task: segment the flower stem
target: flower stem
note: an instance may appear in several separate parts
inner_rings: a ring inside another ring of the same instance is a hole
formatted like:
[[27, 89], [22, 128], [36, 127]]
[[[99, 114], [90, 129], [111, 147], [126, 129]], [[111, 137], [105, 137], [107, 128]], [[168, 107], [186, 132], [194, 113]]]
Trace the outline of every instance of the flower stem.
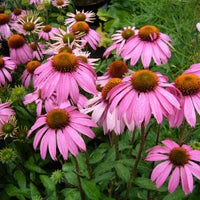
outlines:
[[138, 164], [141, 158], [142, 151], [145, 143], [145, 130], [144, 121], [141, 126], [141, 141], [140, 146], [135, 162], [131, 173], [131, 177], [129, 182], [127, 186], [126, 194], [124, 200], [127, 200], [129, 195], [130, 190], [133, 180]]
[[135, 136], [136, 131], [136, 127], [135, 127], [132, 135], [131, 144], [131, 148], [129, 150], [129, 154], [128, 158], [131, 159], [133, 147]]
[[[158, 124], [158, 127], [156, 141], [155, 146], [158, 145], [159, 137], [160, 136], [161, 124]], [[148, 190], [147, 195], [147, 199], [150, 200], [151, 198], [150, 199], [150, 194], [151, 190]], [[154, 167], [155, 161], [153, 161], [151, 167], [152, 170]], [[150, 172], [149, 177], [150, 179], [151, 174]]]
[[185, 142], [185, 144], [187, 144], [194, 129], [193, 127], [192, 127], [189, 132]]
[[15, 0], [16, 5], [19, 9], [20, 7], [20, 6], [17, 1], [18, 0]]
[[33, 33], [31, 33], [31, 37], [32, 37], [34, 42], [36, 46], [36, 49], [38, 53], [41, 60], [43, 60], [42, 55], [41, 57], [41, 53], [43, 56], [42, 51], [39, 45], [38, 44], [37, 39], [36, 41], [35, 37]]
[[[115, 161], [118, 161], [119, 159], [119, 136], [117, 136], [114, 132], [115, 142], [115, 152], [116, 158], [115, 156]], [[115, 169], [115, 184], [117, 187], [119, 180], [119, 178], [117, 173]], [[117, 200], [119, 196], [118, 191], [119, 190], [115, 189], [115, 199]]]
[[89, 159], [87, 151], [84, 152], [84, 153], [86, 161], [88, 173], [91, 180], [92, 178], [92, 171], [89, 163]]
[[78, 162], [75, 156], [72, 156], [74, 160], [76, 168], [76, 172], [77, 176], [78, 186], [81, 198], [81, 200], [84, 200], [83, 190], [82, 189], [80, 177], [79, 173], [79, 169]]
[[186, 120], [184, 120], [183, 128], [182, 129], [181, 133], [178, 143], [180, 146], [182, 142], [184, 138], [184, 137], [187, 127], [188, 124]]

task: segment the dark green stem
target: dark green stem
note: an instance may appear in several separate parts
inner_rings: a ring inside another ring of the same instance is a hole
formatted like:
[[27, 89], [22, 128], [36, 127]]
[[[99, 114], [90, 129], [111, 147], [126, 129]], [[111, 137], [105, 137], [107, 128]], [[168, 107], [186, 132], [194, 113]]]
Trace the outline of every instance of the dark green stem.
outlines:
[[192, 126], [188, 134], [188, 135], [184, 144], [187, 144], [194, 129]]
[[31, 37], [32, 37], [34, 42], [36, 46], [36, 49], [38, 53], [41, 60], [43, 60], [42, 55], [41, 57], [41, 53], [43, 56], [42, 51], [39, 45], [38, 44], [37, 39], [36, 41], [35, 37], [33, 33], [31, 33]]
[[134, 174], [135, 175], [138, 164], [141, 158], [142, 151], [145, 143], [145, 130], [144, 121], [141, 126], [141, 141], [139, 150], [137, 155], [136, 158], [131, 174], [130, 180], [127, 186], [126, 194], [124, 200], [127, 200], [129, 195], [130, 189], [134, 178]]
[[[119, 136], [118, 136], [113, 132], [115, 139], [115, 156], [116, 154], [115, 160], [118, 161], [119, 159]], [[119, 180], [119, 178], [117, 173], [115, 169], [115, 184], [117, 187]], [[115, 192], [114, 196], [115, 194], [115, 199], [118, 200], [119, 198], [118, 190], [116, 189], [115, 188]]]
[[136, 127], [135, 127], [132, 135], [131, 144], [131, 148], [129, 150], [129, 154], [128, 158], [131, 159], [132, 153], [134, 142], [136, 130]]
[[89, 163], [89, 159], [87, 151], [84, 152], [84, 153], [86, 161], [88, 174], [89, 174], [90, 179], [92, 179], [92, 171]]
[[[155, 146], [158, 145], [159, 137], [160, 136], [161, 124], [158, 124], [158, 128], [156, 140]], [[150, 194], [151, 190], [148, 190], [147, 195], [147, 199], [150, 200], [151, 198], [150, 199]], [[151, 169], [155, 168], [154, 167], [155, 162], [152, 162]], [[150, 179], [151, 174], [150, 172], [149, 177]]]
[[184, 137], [187, 127], [188, 124], [186, 120], [184, 120], [183, 128], [182, 129], [178, 143], [180, 146], [182, 142], [184, 138]]
[[79, 167], [78, 162], [75, 156], [73, 156], [73, 157], [75, 164], [77, 177], [79, 192], [80, 192], [81, 200], [84, 200], [84, 196], [82, 188], [81, 183], [79, 172]]
[[20, 7], [20, 6], [17, 1], [18, 0], [15, 0], [16, 5], [19, 9]]

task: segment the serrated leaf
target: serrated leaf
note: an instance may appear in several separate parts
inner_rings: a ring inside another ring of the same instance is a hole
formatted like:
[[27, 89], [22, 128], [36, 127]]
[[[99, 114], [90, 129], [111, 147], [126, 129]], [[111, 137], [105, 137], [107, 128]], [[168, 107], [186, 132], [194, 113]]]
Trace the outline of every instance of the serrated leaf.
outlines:
[[35, 186], [35, 184], [34, 186], [31, 182], [30, 185], [30, 190], [31, 198], [33, 198], [37, 196], [41, 196], [39, 192]]
[[47, 190], [51, 191], [55, 191], [56, 187], [55, 188], [55, 183], [46, 175], [41, 175], [39, 176], [42, 183]]
[[95, 179], [95, 181], [96, 183], [108, 181], [112, 180], [115, 176], [114, 170], [113, 172], [108, 172], [101, 174], [103, 175], [98, 175]]
[[94, 164], [97, 163], [103, 159], [103, 152], [95, 151], [91, 153], [89, 160], [90, 164]]
[[158, 192], [163, 192], [168, 191], [167, 187], [165, 186], [161, 186], [163, 187], [157, 188], [155, 187], [155, 183], [151, 182], [151, 180], [147, 178], [139, 177], [137, 178], [135, 178], [134, 183], [139, 186], [146, 189], [160, 191]]
[[5, 188], [5, 190], [9, 196], [15, 196], [20, 193], [20, 191], [17, 187], [12, 184], [7, 184]]
[[122, 164], [121, 163], [117, 163], [115, 166], [116, 171], [118, 175], [123, 181], [128, 182], [130, 178], [130, 173], [127, 167], [126, 167]]
[[81, 184], [84, 192], [90, 200], [99, 200], [101, 196], [99, 189], [96, 187], [95, 183], [91, 182], [93, 181], [84, 180], [86, 179], [81, 179]]
[[113, 168], [114, 168], [114, 166], [115, 162], [102, 162], [104, 163], [100, 163], [96, 168], [95, 167], [94, 174], [97, 176], [106, 172]]
[[14, 174], [14, 177], [17, 182], [19, 186], [22, 190], [26, 188], [26, 178], [24, 174], [23, 175], [22, 171], [18, 170], [16, 170]]

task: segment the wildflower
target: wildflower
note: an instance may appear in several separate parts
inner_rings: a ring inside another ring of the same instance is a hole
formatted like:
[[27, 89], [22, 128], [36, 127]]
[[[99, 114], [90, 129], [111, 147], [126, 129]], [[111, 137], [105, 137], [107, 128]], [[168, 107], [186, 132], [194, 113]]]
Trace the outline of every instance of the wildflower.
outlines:
[[68, 152], [71, 152], [74, 156], [78, 156], [78, 147], [82, 151], [86, 151], [86, 146], [84, 141], [78, 132], [91, 138], [94, 138], [95, 136], [90, 127], [96, 127], [96, 124], [92, 121], [88, 115], [78, 112], [74, 106], [69, 106], [67, 107], [59, 107], [52, 110], [46, 114], [38, 117], [35, 123], [28, 132], [28, 136], [35, 130], [40, 127], [43, 126], [41, 129], [39, 129], [35, 136], [33, 144], [34, 149], [36, 149], [41, 138], [40, 148], [40, 152], [42, 159], [45, 159], [48, 147], [50, 155], [53, 160], [56, 160], [56, 143], [59, 150], [65, 160], [69, 159], [68, 158]]
[[76, 104], [79, 98], [79, 90], [78, 85], [84, 90], [89, 93], [94, 94], [96, 93], [96, 74], [91, 66], [81, 61], [74, 55], [70, 53], [64, 52], [56, 55], [50, 59], [45, 63], [41, 65], [36, 69], [34, 73], [39, 75], [35, 82], [35, 87], [37, 87], [44, 83], [42, 87], [42, 96], [49, 98], [56, 91], [56, 99], [58, 103], [60, 103], [68, 99], [69, 95], [71, 97], [72, 101]]
[[13, 35], [13, 33], [11, 31], [9, 26], [10, 18], [9, 16], [3, 13], [0, 13], [0, 36], [4, 39], [6, 39]]
[[180, 108], [179, 102], [177, 100], [172, 94], [163, 87], [174, 87], [167, 82], [168, 78], [163, 76], [159, 73], [155, 73], [149, 70], [140, 70], [129, 76], [128, 76], [123, 79], [123, 82], [111, 90], [108, 96], [111, 102], [110, 108], [111, 112], [118, 106], [118, 115], [120, 119], [126, 112], [127, 122], [130, 123], [134, 120], [139, 128], [140, 128], [143, 121], [145, 126], [147, 125], [150, 119], [152, 114], [153, 114], [158, 123], [158, 124], [162, 123], [164, 117], [168, 115], [174, 113], [174, 107], [178, 109]]
[[200, 166], [194, 162], [192, 161], [200, 161], [200, 151], [198, 150], [193, 150], [190, 146], [186, 145], [185, 144], [180, 147], [178, 144], [173, 141], [169, 139], [167, 139], [162, 141], [162, 143], [166, 146], [160, 146], [158, 145], [151, 148], [145, 160], [150, 161], [164, 161], [156, 166], [152, 172], [151, 177], [151, 181], [155, 181], [156, 179], [156, 186], [157, 188], [161, 187], [169, 175], [172, 170], [172, 168], [174, 169], [168, 183], [168, 189], [170, 193], [174, 192], [178, 185], [181, 177], [182, 188], [185, 193], [186, 194], [191, 193], [193, 189], [193, 179], [192, 175], [193, 175], [199, 179], [200, 179]]
[[76, 10], [76, 14], [72, 13], [67, 14], [68, 17], [70, 17], [65, 20], [65, 25], [69, 26], [67, 27], [72, 27], [74, 23], [81, 21], [90, 22], [90, 23], [94, 21], [95, 19], [95, 13], [91, 11], [84, 12], [84, 10], [81, 12]]
[[27, 35], [29, 35], [33, 33], [39, 33], [40, 29], [41, 28], [42, 28], [41, 24], [43, 23], [38, 21], [40, 20], [40, 17], [37, 17], [35, 20], [33, 15], [31, 19], [30, 18], [25, 16], [26, 17], [20, 17], [17, 22], [18, 23], [13, 23], [12, 27], [18, 32], [16, 33]]
[[77, 56], [77, 58], [81, 59], [81, 61], [86, 63], [92, 66], [98, 65], [94, 62], [96, 62], [100, 59], [98, 58], [89, 58], [89, 57], [91, 53], [86, 51], [81, 51], [81, 50], [77, 48], [73, 50], [73, 54], [76, 56]]
[[53, 2], [52, 0], [52, 5], [56, 6], [58, 8], [62, 8], [68, 5], [69, 5], [69, 1], [67, 0], [54, 0]]
[[200, 74], [198, 69], [194, 69], [199, 66], [197, 65], [192, 65], [190, 69], [187, 70], [181, 75], [176, 78], [173, 84], [177, 88], [179, 92], [174, 91], [174, 93], [179, 101], [181, 106], [181, 110], [175, 110], [175, 115], [171, 115], [168, 117], [170, 126], [173, 127], [179, 127], [182, 122], [184, 117], [185, 117], [186, 121], [193, 127], [195, 127], [196, 123], [196, 118], [195, 109], [200, 115], [200, 106], [199, 108], [200, 100]]
[[11, 59], [15, 60], [17, 64], [23, 63], [24, 64], [28, 62], [30, 60], [32, 60], [32, 51], [30, 47], [25, 43], [25, 38], [20, 35], [16, 34], [9, 37], [8, 41], [8, 45], [10, 48], [10, 55]]
[[55, 43], [51, 44], [50, 45], [53, 50], [51, 51], [58, 52], [60, 48], [67, 46], [71, 48], [75, 47], [79, 47], [81, 45], [77, 44], [81, 41], [80, 40], [79, 41], [74, 33], [72, 33], [67, 27], [67, 30], [65, 31], [61, 29], [59, 29], [60, 33], [59, 34], [55, 32], [55, 36], [53, 37], [51, 37], [51, 39], [56, 41]]
[[[90, 47], [91, 46], [95, 51], [97, 46], [98, 46], [98, 41], [99, 43], [101, 42], [100, 35], [100, 34], [95, 31], [96, 30], [91, 29], [89, 25], [87, 25], [89, 24], [83, 21], [79, 21], [75, 23], [74, 23], [72, 27], [72, 32], [75, 34], [82, 34], [82, 36], [80, 36], [80, 38], [82, 41], [81, 47], [83, 47], [87, 44], [85, 43], [89, 43]], [[79, 38], [79, 35], [77, 35], [77, 38]]]
[[16, 10], [15, 8], [11, 14], [11, 19], [16, 20], [20, 18], [21, 16], [26, 15], [26, 11], [22, 9], [18, 8], [16, 8]]
[[33, 84], [36, 77], [34, 74], [35, 69], [42, 64], [38, 61], [33, 61], [35, 60], [28, 62], [26, 65], [26, 69], [23, 73], [21, 77], [22, 83], [24, 83], [26, 89], [27, 88], [28, 88], [31, 78], [33, 78]]
[[40, 38], [42, 38], [46, 40], [47, 41], [49, 41], [50, 38], [53, 37], [55, 32], [58, 34], [59, 34], [59, 30], [56, 28], [49, 25], [44, 25], [46, 26], [43, 26], [38, 35], [40, 40]]
[[116, 55], [121, 55], [123, 48], [125, 44], [130, 37], [134, 35], [139, 31], [134, 29], [136, 28], [134, 26], [132, 27], [128, 26], [130, 27], [124, 27], [123, 30], [117, 30], [115, 34], [112, 35], [112, 39], [114, 42], [111, 46], [107, 48], [103, 55], [103, 56], [108, 57], [113, 50], [116, 49]]
[[15, 114], [13, 109], [7, 107], [11, 106], [10, 105], [10, 103], [8, 102], [4, 103], [1, 103], [0, 106], [0, 124], [1, 126], [3, 122], [7, 122], [8, 121], [8, 117], [13, 115]]
[[148, 25], [139, 29], [138, 34], [136, 34], [129, 38], [129, 39], [126, 43], [123, 48], [123, 51], [121, 55], [125, 60], [131, 59], [131, 65], [135, 65], [141, 56], [141, 60], [144, 67], [144, 68], [148, 68], [150, 64], [151, 60], [152, 56], [154, 58], [153, 59], [157, 65], [161, 65], [161, 60], [165, 65], [167, 62], [167, 57], [169, 58], [171, 57], [171, 53], [169, 47], [169, 46], [173, 48], [171, 44], [170, 45], [171, 39], [166, 34], [159, 32], [158, 28], [154, 26]]
[[110, 79], [115, 78], [120, 78], [122, 79], [125, 74], [128, 73], [133, 73], [133, 71], [129, 69], [128, 68], [128, 67], [124, 62], [120, 60], [115, 60], [117, 61], [113, 61], [106, 70], [106, 72], [101, 76], [97, 78], [97, 85], [100, 85], [100, 87], [106, 86], [105, 85]]
[[0, 86], [3, 85], [5, 85], [6, 82], [5, 77], [7, 78], [9, 82], [13, 82], [12, 81], [11, 73], [17, 68], [17, 66], [14, 60], [13, 60], [9, 57], [2, 57], [4, 58], [0, 58]]
[[[98, 121], [99, 126], [102, 126], [104, 130], [104, 134], [106, 134], [110, 131], [114, 131], [116, 135], [119, 135], [123, 133], [125, 126], [125, 124], [124, 119], [118, 119], [117, 112], [117, 106], [114, 110], [110, 111], [110, 107], [109, 100], [107, 95], [110, 90], [119, 84], [122, 80], [119, 78], [112, 78], [103, 88], [101, 92], [100, 92], [91, 99], [86, 102], [86, 103], [89, 107], [85, 109], [84, 108], [81, 112], [87, 113], [93, 111], [92, 116], [92, 118], [96, 124]], [[135, 124], [133, 120], [128, 126], [132, 131], [133, 131]]]

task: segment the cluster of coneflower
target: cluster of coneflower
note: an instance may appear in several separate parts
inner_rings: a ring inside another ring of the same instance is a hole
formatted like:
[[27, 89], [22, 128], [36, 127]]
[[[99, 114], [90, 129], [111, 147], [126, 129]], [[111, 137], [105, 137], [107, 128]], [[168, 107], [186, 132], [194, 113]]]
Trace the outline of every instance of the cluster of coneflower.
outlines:
[[[81, 134], [85, 135], [91, 138], [95, 137], [94, 132], [89, 128], [98, 126], [103, 127], [104, 134], [108, 134], [113, 131], [117, 135], [123, 134], [126, 127], [131, 133], [137, 128], [141, 129], [141, 136], [144, 140], [145, 129], [151, 118], [155, 118], [158, 124], [162, 123], [164, 118], [168, 119], [170, 127], [179, 127], [184, 121], [184, 128], [188, 124], [194, 128], [196, 124], [196, 111], [200, 115], [200, 64], [194, 64], [181, 75], [177, 77], [173, 83], [169, 83], [167, 77], [158, 72], [154, 72], [149, 69], [152, 60], [158, 65], [167, 64], [167, 59], [171, 57], [170, 47], [174, 49], [171, 44], [171, 39], [166, 34], [162, 33], [154, 25], [147, 25], [137, 29], [133, 27], [123, 27], [123, 30], [118, 30], [112, 36], [113, 44], [105, 50], [103, 57], [107, 58], [114, 52], [122, 58], [111, 63], [102, 76], [97, 77], [95, 70], [96, 62], [100, 59], [90, 58], [90, 52], [86, 51], [87, 44], [95, 51], [101, 41], [100, 34], [89, 27], [95, 18], [95, 14], [91, 12], [78, 11], [68, 14], [65, 20], [65, 28], [54, 27], [41, 21], [39, 15], [17, 8], [10, 15], [0, 13], [0, 33], [1, 39], [7, 40], [10, 52], [10, 57], [0, 57], [0, 84], [3, 88], [7, 82], [12, 82], [12, 75], [17, 68], [24, 68], [20, 79], [25, 88], [32, 87], [33, 92], [25, 95], [23, 101], [24, 105], [35, 102], [36, 106], [37, 118], [34, 124], [28, 132], [28, 137], [34, 132], [36, 132], [33, 143], [34, 150], [40, 142], [40, 152], [42, 159], [45, 159], [48, 149], [52, 159], [57, 161], [57, 149], [66, 161], [69, 152], [76, 157], [79, 149], [86, 152], [86, 146]], [[166, 146], [155, 146], [148, 150], [146, 161], [165, 161], [156, 166], [151, 175], [151, 181], [156, 180], [156, 188], [160, 187], [165, 181], [173, 169], [168, 186], [169, 192], [173, 192], [178, 186], [180, 177], [185, 195], [193, 191], [193, 175], [200, 179], [200, 166], [192, 161], [200, 161], [200, 151], [196, 150], [185, 144], [180, 147], [185, 132], [183, 131], [178, 143], [166, 138], [162, 143]], [[0, 106], [0, 134], [2, 139], [16, 134], [16, 122], [14, 110], [9, 107], [11, 103], [3, 102]], [[54, 0], [51, 4], [61, 10], [70, 3], [66, 0]], [[126, 61], [130, 59], [130, 67], [133, 68], [140, 58], [144, 69], [136, 71], [129, 69]], [[134, 174], [133, 170], [125, 198], [128, 196]], [[94, 96], [89, 101], [81, 90]], [[30, 4], [42, 3], [44, 1], [30, 0]], [[87, 113], [92, 113], [90, 117]], [[140, 148], [144, 145], [143, 141]]]

